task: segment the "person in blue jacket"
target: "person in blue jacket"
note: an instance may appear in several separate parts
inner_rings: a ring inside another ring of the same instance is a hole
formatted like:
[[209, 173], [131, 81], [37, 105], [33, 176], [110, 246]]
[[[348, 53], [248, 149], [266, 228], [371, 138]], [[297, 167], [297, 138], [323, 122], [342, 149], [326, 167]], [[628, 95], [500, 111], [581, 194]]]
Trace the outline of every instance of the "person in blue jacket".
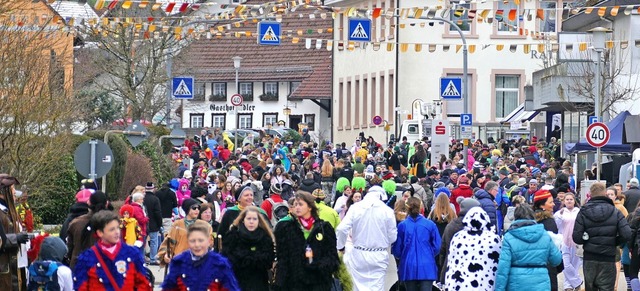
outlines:
[[398, 234], [396, 242], [392, 245], [392, 252], [395, 257], [399, 259], [398, 271], [399, 273], [399, 280], [404, 283], [407, 291], [418, 291], [431, 290], [433, 283], [438, 277], [438, 271], [435, 260], [436, 255], [438, 255], [441, 239], [437, 228], [434, 222], [421, 215], [422, 204], [420, 199], [412, 197], [407, 200], [408, 210], [408, 217], [398, 225]]
[[518, 206], [515, 210], [514, 216], [516, 220], [506, 232], [503, 240], [496, 278], [496, 291], [511, 290], [551, 290], [551, 283], [548, 275], [547, 264], [557, 266], [562, 263], [562, 255], [560, 251], [556, 246], [542, 224], [537, 224], [534, 218], [534, 212], [529, 205], [524, 204]]
[[480, 204], [480, 207], [486, 212], [491, 223], [495, 227], [497, 227], [496, 211], [497, 212], [495, 198], [499, 191], [499, 187], [498, 183], [492, 181], [488, 181], [483, 189], [478, 190], [474, 195], [475, 199], [477, 199]]

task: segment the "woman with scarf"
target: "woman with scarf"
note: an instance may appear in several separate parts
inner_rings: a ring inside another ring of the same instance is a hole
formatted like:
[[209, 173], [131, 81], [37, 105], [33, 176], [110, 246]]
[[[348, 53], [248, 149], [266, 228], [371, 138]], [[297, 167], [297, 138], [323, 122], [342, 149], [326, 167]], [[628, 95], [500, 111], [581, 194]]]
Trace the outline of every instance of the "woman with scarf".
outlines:
[[[572, 239], [572, 235], [576, 218], [580, 209], [577, 207], [574, 194], [570, 193], [566, 193], [563, 201], [564, 207], [553, 215], [560, 234], [562, 234], [563, 242], [561, 250], [564, 264], [564, 268], [563, 272], [564, 276], [564, 290], [579, 290], [583, 282], [580, 276], [579, 272], [582, 262], [581, 258], [577, 254], [577, 246]], [[618, 266], [618, 272], [621, 267]]]
[[273, 235], [267, 222], [260, 213], [259, 209], [253, 206], [249, 206], [236, 218], [222, 243], [222, 254], [229, 259], [233, 267], [234, 273], [239, 283], [240, 287], [243, 291], [255, 291], [268, 290], [268, 270], [271, 269], [275, 256]]
[[450, 244], [450, 250], [447, 260], [448, 269], [446, 271], [445, 290], [494, 290], [497, 269], [501, 248], [501, 241], [490, 221], [488, 214], [480, 207], [472, 207], [463, 218], [464, 229], [455, 234]]
[[315, 198], [309, 193], [300, 192], [295, 195], [294, 210], [294, 215], [286, 217], [279, 221], [275, 229], [276, 251], [278, 260], [275, 285], [281, 290], [330, 291], [333, 281], [332, 275], [338, 268], [340, 263], [336, 247], [336, 233], [329, 223], [319, 219]]

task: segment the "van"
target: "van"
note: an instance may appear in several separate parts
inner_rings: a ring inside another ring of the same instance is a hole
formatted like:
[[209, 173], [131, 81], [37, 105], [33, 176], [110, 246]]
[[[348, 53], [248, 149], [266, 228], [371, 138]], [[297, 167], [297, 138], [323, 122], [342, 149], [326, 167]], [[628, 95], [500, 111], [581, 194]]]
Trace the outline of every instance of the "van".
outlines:
[[403, 137], [407, 137], [407, 141], [410, 145], [417, 141], [421, 140], [424, 135], [422, 128], [422, 124], [421, 120], [410, 119], [408, 120], [403, 120], [400, 129], [400, 136], [398, 137], [398, 141], [402, 141]]

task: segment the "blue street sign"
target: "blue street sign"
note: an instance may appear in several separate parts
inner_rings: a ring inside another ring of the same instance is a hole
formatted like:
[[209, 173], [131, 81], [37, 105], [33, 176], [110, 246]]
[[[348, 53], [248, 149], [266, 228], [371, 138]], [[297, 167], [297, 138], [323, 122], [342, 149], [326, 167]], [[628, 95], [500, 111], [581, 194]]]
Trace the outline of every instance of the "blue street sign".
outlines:
[[277, 22], [267, 21], [263, 21], [258, 23], [258, 33], [257, 38], [258, 44], [263, 45], [276, 45], [276, 46], [281, 44], [281, 23]]
[[440, 82], [440, 94], [441, 98], [446, 99], [462, 99], [462, 79], [453, 77], [441, 77]]
[[172, 80], [172, 90], [174, 98], [179, 99], [193, 99], [193, 87], [194, 81], [193, 77], [174, 77]]
[[472, 114], [461, 114], [460, 117], [461, 118], [460, 125], [463, 126], [472, 126]]
[[588, 119], [588, 125], [590, 125], [595, 122], [598, 122], [598, 120], [597, 116], [589, 116]]
[[349, 41], [362, 41], [367, 42], [371, 41], [371, 19], [349, 19], [349, 23], [348, 38]]

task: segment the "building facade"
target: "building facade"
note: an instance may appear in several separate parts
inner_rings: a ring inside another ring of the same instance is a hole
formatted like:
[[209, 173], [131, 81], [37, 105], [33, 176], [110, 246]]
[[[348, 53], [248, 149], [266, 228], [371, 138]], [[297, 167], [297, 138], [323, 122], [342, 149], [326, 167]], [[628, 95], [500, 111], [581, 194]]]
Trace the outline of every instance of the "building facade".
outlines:
[[[390, 122], [392, 132], [398, 134], [402, 121], [409, 118], [422, 118], [413, 112], [412, 104], [417, 100], [429, 103], [440, 98], [440, 77], [462, 77], [462, 42], [457, 30], [442, 21], [415, 19], [416, 10], [420, 9], [423, 17], [432, 16], [442, 17], [455, 23], [461, 28], [468, 44], [469, 113], [473, 114], [473, 130], [475, 137], [480, 139], [536, 135], [544, 135], [544, 126], [531, 126], [530, 121], [545, 121], [545, 114], [526, 114], [527, 120], [518, 120], [521, 126], [514, 128], [503, 122], [525, 103], [525, 86], [532, 84], [532, 73], [544, 66], [547, 56], [539, 47], [561, 30], [561, 17], [556, 17], [567, 3], [559, 1], [510, 1], [465, 2], [461, 1], [418, 1], [387, 1], [334, 1], [330, 4], [337, 7], [359, 7], [374, 10], [381, 7], [382, 12], [373, 12], [380, 15], [373, 18], [372, 43], [364, 45], [355, 43], [355, 48], [351, 50], [346, 34], [348, 17], [343, 15], [335, 21], [336, 40], [345, 39], [344, 49], [334, 49], [336, 63], [334, 67], [334, 104], [338, 113], [333, 116], [334, 134], [338, 139], [352, 140], [361, 130], [379, 140], [385, 139], [384, 128], [370, 125], [362, 130], [363, 119], [369, 122], [373, 114], [379, 115]], [[463, 101], [445, 101], [442, 110], [454, 126], [452, 139], [460, 135], [455, 129], [463, 109]]]

